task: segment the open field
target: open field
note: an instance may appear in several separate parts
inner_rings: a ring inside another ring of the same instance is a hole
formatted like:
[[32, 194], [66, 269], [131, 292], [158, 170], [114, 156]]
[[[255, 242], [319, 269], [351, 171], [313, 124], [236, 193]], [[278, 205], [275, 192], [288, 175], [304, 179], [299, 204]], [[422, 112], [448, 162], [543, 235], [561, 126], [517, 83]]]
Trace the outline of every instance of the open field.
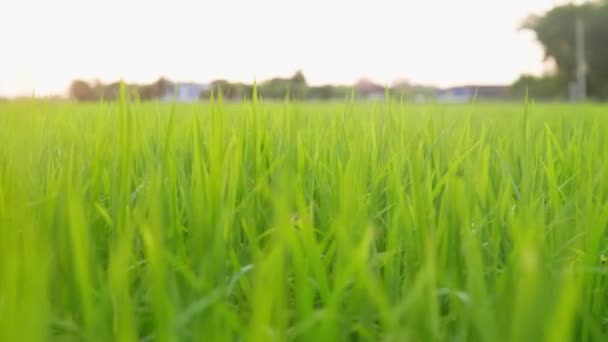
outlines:
[[264, 103], [179, 105], [126, 102], [117, 103], [75, 104], [26, 101], [0, 104], [0, 341], [306, 341], [375, 340], [398, 341], [605, 341], [608, 337], [608, 107], [600, 105], [410, 105], [397, 102], [310, 104]]

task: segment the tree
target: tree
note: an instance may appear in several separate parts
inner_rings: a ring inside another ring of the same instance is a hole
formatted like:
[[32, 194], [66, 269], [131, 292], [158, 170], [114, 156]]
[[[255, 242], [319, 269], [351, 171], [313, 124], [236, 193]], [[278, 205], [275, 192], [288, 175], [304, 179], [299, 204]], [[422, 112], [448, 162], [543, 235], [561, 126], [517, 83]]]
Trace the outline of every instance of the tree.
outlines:
[[575, 40], [575, 22], [578, 17], [584, 22], [587, 67], [587, 83], [589, 95], [596, 98], [608, 98], [608, 45], [606, 41], [608, 34], [608, 0], [597, 3], [587, 3], [579, 6], [569, 5], [556, 7], [542, 16], [530, 16], [521, 28], [531, 30], [535, 33], [538, 40], [544, 47], [546, 59], [553, 59], [557, 67], [556, 80], [560, 81], [562, 89], [567, 89], [569, 82], [575, 79], [576, 71]]
[[322, 86], [309, 88], [308, 94], [309, 98], [314, 99], [323, 100], [327, 100], [331, 99], [335, 96], [334, 91], [334, 87], [330, 85], [324, 85]]
[[567, 92], [567, 88], [563, 88], [564, 81], [554, 75], [547, 75], [539, 77], [528, 75], [522, 75], [511, 87], [511, 94], [517, 99], [522, 99], [527, 96], [531, 99], [540, 100], [555, 100], [566, 99], [568, 95]]
[[141, 100], [149, 100], [158, 99], [170, 92], [172, 89], [172, 83], [168, 80], [164, 78], [159, 78], [155, 83], [148, 85], [138, 86], [137, 92], [138, 92]]
[[302, 71], [298, 70], [292, 77], [290, 80], [289, 88], [289, 92], [290, 98], [295, 99], [300, 99], [300, 100], [305, 98], [309, 89], [307, 83], [306, 79]]
[[97, 95], [95, 91], [86, 81], [80, 80], [74, 80], [71, 84], [69, 90], [70, 97], [78, 101], [94, 101], [97, 99]]
[[261, 83], [259, 87], [260, 94], [265, 98], [279, 100], [287, 98], [300, 100], [306, 98], [309, 88], [307, 84], [306, 79], [301, 71], [297, 71], [291, 78], [273, 78]]
[[[216, 97], [221, 91], [222, 98], [227, 99], [237, 99], [239, 96], [239, 89], [238, 85], [229, 82], [225, 80], [216, 80], [211, 83], [211, 89]], [[200, 97], [204, 99], [209, 99], [212, 92], [203, 92]]]
[[306, 78], [301, 70], [299, 70], [292, 76], [291, 81], [292, 85], [307, 86]]

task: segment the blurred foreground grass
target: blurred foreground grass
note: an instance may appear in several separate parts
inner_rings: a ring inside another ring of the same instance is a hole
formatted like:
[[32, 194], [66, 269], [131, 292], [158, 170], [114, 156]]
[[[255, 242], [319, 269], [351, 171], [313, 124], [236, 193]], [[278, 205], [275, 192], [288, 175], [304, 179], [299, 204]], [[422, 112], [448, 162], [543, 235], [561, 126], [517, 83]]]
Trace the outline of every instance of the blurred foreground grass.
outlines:
[[0, 103], [0, 341], [80, 340], [85, 341], [331, 341], [348, 340], [423, 341], [446, 340], [477, 341], [605, 341], [608, 337], [607, 237], [608, 211], [608, 107], [597, 105], [410, 105], [397, 102], [312, 104], [265, 103], [174, 105], [129, 102], [87, 105], [35, 102]]

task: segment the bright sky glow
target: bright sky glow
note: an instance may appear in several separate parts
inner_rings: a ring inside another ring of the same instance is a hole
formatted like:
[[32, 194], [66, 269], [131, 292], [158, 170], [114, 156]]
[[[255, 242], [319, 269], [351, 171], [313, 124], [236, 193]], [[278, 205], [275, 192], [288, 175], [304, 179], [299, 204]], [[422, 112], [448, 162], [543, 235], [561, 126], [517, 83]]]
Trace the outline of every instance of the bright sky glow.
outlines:
[[542, 73], [542, 50], [531, 33], [516, 30], [529, 13], [541, 13], [552, 6], [556, 0], [371, 0], [367, 1], [347, 0], [165, 0], [161, 1], [117, 0], [92, 1], [86, 0], [3, 0], [0, 12], [0, 95], [63, 93], [73, 78], [112, 80], [122, 78], [130, 82], [151, 82], [163, 75], [173, 80], [206, 82], [218, 78], [246, 82], [277, 76], [288, 76], [300, 68], [311, 84], [332, 83], [350, 84], [364, 75], [380, 83], [389, 83], [402, 78], [418, 83], [446, 86], [466, 83], [487, 84], [512, 82], [522, 73]]

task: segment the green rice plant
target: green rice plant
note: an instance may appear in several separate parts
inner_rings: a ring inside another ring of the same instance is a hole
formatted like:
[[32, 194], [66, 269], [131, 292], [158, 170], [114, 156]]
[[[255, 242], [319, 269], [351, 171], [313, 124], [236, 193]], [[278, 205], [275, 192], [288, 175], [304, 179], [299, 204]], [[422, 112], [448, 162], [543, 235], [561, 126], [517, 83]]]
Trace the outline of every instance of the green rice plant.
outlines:
[[123, 88], [118, 103], [78, 104], [32, 100], [0, 103], [0, 341], [377, 341], [602, 341], [608, 339], [608, 183], [604, 178], [608, 164], [606, 105], [518, 104], [418, 105], [387, 97], [384, 101], [331, 103], [263, 102], [256, 96], [241, 103], [226, 103], [219, 92], [208, 103], [170, 104], [130, 100]]

